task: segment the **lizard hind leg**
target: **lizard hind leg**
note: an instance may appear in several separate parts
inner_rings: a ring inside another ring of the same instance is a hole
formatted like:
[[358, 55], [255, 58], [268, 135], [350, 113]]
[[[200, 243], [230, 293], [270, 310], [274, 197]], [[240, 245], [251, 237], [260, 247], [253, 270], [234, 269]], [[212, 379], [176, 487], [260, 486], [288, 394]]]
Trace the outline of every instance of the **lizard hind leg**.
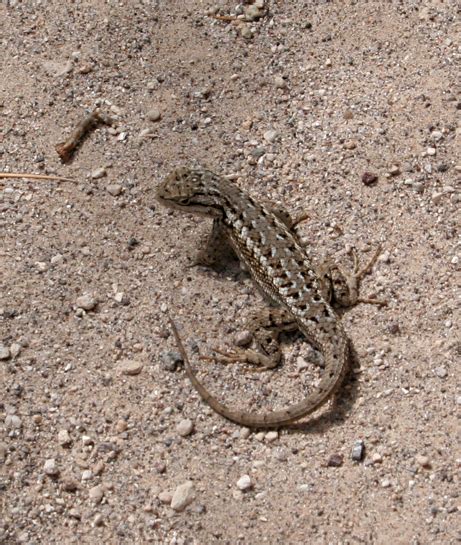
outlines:
[[253, 371], [262, 371], [275, 368], [280, 362], [282, 358], [279, 342], [279, 336], [282, 331], [292, 331], [297, 329], [297, 325], [291, 314], [284, 309], [266, 309], [257, 314], [247, 323], [247, 328], [252, 332], [254, 343], [257, 349], [251, 348], [231, 348], [224, 350], [215, 348], [214, 350], [217, 355], [211, 356], [201, 356], [202, 360], [227, 364], [236, 363], [245, 363], [254, 367], [247, 369]]
[[381, 252], [381, 246], [379, 246], [369, 261], [361, 268], [359, 259], [356, 250], [352, 249], [353, 266], [351, 271], [346, 271], [336, 264], [330, 264], [328, 267], [328, 279], [331, 284], [330, 297], [332, 301], [342, 307], [348, 307], [353, 306], [359, 303], [365, 303], [383, 305], [388, 304], [384, 301], [368, 298], [359, 297], [360, 285], [362, 278], [371, 271], [377, 259]]

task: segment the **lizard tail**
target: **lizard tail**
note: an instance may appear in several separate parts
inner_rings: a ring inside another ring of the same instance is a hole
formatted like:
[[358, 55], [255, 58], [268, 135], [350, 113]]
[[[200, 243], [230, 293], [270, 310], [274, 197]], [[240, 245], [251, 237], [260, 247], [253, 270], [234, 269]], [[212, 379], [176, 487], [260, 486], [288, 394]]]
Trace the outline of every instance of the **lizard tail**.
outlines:
[[325, 348], [323, 355], [325, 359], [325, 369], [321, 380], [316, 391], [298, 403], [281, 410], [258, 414], [233, 410], [224, 405], [207, 390], [198, 379], [191, 365], [178, 331], [174, 322], [168, 314], [169, 320], [177, 345], [183, 359], [187, 374], [191, 382], [205, 402], [209, 405], [218, 413], [229, 420], [250, 428], [271, 428], [289, 424], [313, 412], [329, 399], [340, 386], [347, 372], [348, 353], [348, 343], [346, 337], [337, 349], [339, 353], [335, 354], [329, 349]]

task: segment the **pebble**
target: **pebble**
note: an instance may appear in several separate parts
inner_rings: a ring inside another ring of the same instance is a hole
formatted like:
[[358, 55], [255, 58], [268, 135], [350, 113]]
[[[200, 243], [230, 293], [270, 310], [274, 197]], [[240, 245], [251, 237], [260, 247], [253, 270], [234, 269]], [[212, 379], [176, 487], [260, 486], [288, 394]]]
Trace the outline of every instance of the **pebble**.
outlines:
[[115, 431], [118, 433], [122, 433], [126, 431], [128, 427], [127, 421], [124, 419], [119, 419], [116, 424], [115, 427]]
[[4, 462], [6, 458], [8, 450], [7, 444], [3, 442], [0, 442], [0, 462]]
[[263, 12], [259, 7], [254, 4], [245, 7], [245, 16], [248, 21], [255, 21], [262, 17], [263, 13]]
[[296, 360], [296, 367], [298, 371], [302, 371], [308, 368], [309, 368], [309, 364], [302, 356], [298, 356]]
[[64, 262], [64, 256], [61, 254], [57, 254], [53, 256], [52, 256], [50, 260], [51, 265], [58, 265]]
[[91, 310], [95, 308], [97, 304], [97, 300], [92, 295], [88, 294], [85, 294], [79, 297], [78, 297], [76, 301], [76, 305], [77, 307], [87, 311]]
[[91, 470], [84, 470], [81, 475], [81, 480], [84, 481], [88, 481], [92, 479], [93, 478], [93, 474]]
[[106, 188], [107, 192], [113, 196], [118, 196], [122, 193], [123, 187], [119, 184], [109, 184]]
[[431, 463], [428, 457], [424, 455], [416, 455], [415, 458], [416, 463], [423, 468], [428, 469], [432, 468], [431, 467]]
[[96, 513], [93, 519], [93, 524], [95, 527], [99, 527], [103, 525], [104, 521], [104, 518], [102, 514], [100, 513]]
[[164, 368], [171, 372], [175, 372], [179, 364], [183, 363], [182, 355], [178, 352], [172, 351], [165, 351], [161, 353], [160, 358]]
[[51, 76], [59, 77], [71, 72], [73, 68], [73, 64], [71, 60], [69, 60], [66, 62], [47, 61], [43, 63], [43, 67], [46, 73]]
[[432, 156], [434, 156], [436, 153], [436, 149], [432, 147], [428, 147], [426, 150], [427, 155]]
[[248, 26], [244, 24], [240, 28], [240, 33], [243, 38], [248, 40], [253, 38], [253, 34], [251, 30]]
[[250, 330], [244, 330], [239, 332], [235, 335], [235, 336], [234, 340], [236, 345], [240, 347], [245, 347], [247, 346], [251, 343], [253, 336]]
[[22, 424], [22, 420], [15, 414], [7, 414], [5, 418], [5, 423], [6, 427], [10, 429], [17, 430], [21, 428]]
[[384, 488], [389, 488], [391, 485], [391, 483], [389, 479], [383, 479], [381, 482], [381, 487]]
[[392, 165], [390, 169], [389, 170], [389, 174], [393, 175], [391, 176], [396, 176], [400, 174], [401, 172], [400, 167], [396, 165]]
[[362, 183], [366, 186], [368, 186], [372, 185], [378, 181], [378, 175], [375, 174], [370, 172], [364, 172], [361, 179]]
[[178, 486], [174, 492], [171, 501], [171, 508], [176, 511], [182, 511], [194, 500], [195, 496], [195, 489], [193, 481], [186, 481], [186, 482]]
[[91, 172], [91, 178], [94, 179], [98, 179], [103, 177], [106, 176], [107, 172], [105, 167], [101, 167], [96, 169]]
[[182, 437], [185, 437], [191, 434], [194, 429], [194, 423], [189, 419], [182, 419], [178, 424], [176, 428], [177, 433]]
[[120, 372], [125, 375], [132, 376], [137, 375], [141, 372], [143, 367], [143, 363], [137, 360], [124, 359], [119, 362], [117, 367]]
[[161, 118], [161, 113], [158, 107], [153, 107], [148, 111], [147, 116], [147, 117], [150, 121], [154, 122], [158, 122]]
[[435, 368], [435, 374], [440, 378], [446, 378], [448, 374], [448, 372], [446, 368], [442, 366], [438, 366], [440, 367]]
[[5, 360], [9, 358], [10, 356], [10, 352], [9, 348], [2, 344], [0, 344], [0, 360]]
[[[244, 427], [240, 429], [239, 436], [242, 439], [248, 439], [251, 434], [251, 429], [246, 427]], [[460, 399], [460, 403], [458, 404], [461, 404], [461, 396]]]
[[163, 491], [158, 494], [158, 498], [161, 503], [166, 504], [171, 504], [172, 499], [173, 497], [173, 493], [172, 495], [171, 491]]
[[357, 142], [353, 140], [349, 141], [348, 141], [343, 144], [343, 147], [348, 150], [352, 150], [356, 148], [357, 146]]
[[272, 143], [276, 141], [279, 135], [277, 131], [273, 130], [269, 130], [264, 132], [264, 138], [267, 142]]
[[362, 460], [364, 456], [365, 448], [363, 440], [358, 440], [356, 441], [355, 441], [352, 449], [351, 456], [352, 460], [356, 461], [360, 461]]
[[435, 141], [439, 141], [443, 138], [443, 134], [441, 131], [435, 130], [431, 133], [431, 135], [432, 139]]
[[58, 442], [62, 447], [69, 446], [72, 442], [72, 440], [67, 430], [63, 429], [58, 432]]
[[88, 493], [90, 500], [94, 502], [95, 504], [99, 504], [102, 500], [104, 496], [104, 490], [102, 486], [100, 485], [96, 485], [90, 489]]
[[278, 439], [279, 435], [277, 431], [270, 431], [265, 434], [265, 440], [270, 443], [275, 441]]
[[253, 485], [252, 484], [251, 479], [249, 475], [245, 474], [238, 480], [236, 484], [238, 489], [242, 491], [247, 491], [251, 489]]
[[59, 470], [57, 466], [56, 461], [55, 459], [47, 459], [43, 467], [45, 474], [51, 477], [55, 477], [59, 474]]
[[274, 83], [276, 87], [277, 88], [281, 89], [285, 89], [287, 87], [287, 83], [283, 77], [279, 76], [275, 76], [274, 79]]
[[382, 463], [383, 459], [380, 453], [374, 453], [371, 458], [372, 463], [375, 464]]
[[342, 454], [332, 454], [328, 460], [327, 465], [329, 467], [340, 467], [343, 465], [344, 459]]
[[71, 476], [67, 475], [62, 478], [62, 489], [68, 492], [74, 492], [79, 488], [79, 484], [77, 480]]

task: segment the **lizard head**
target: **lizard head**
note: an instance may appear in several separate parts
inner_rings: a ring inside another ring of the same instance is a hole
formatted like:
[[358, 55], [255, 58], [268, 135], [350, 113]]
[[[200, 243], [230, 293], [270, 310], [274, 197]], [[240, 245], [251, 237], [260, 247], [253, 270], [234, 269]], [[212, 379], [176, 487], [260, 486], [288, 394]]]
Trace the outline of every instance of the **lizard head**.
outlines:
[[162, 204], [168, 207], [199, 214], [216, 217], [222, 216], [222, 209], [220, 205], [220, 195], [219, 186], [220, 178], [208, 170], [180, 167], [170, 173], [160, 185], [157, 189], [156, 196], [157, 200]]

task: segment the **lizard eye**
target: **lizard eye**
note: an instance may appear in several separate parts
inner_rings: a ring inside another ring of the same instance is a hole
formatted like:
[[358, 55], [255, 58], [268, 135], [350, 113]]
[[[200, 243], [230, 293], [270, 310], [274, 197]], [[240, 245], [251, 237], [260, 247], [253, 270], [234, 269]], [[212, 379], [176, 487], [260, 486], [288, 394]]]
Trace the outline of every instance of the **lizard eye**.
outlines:
[[190, 199], [188, 198], [180, 198], [182, 199], [178, 199], [180, 200], [178, 201], [180, 205], [184, 205], [185, 206], [189, 205], [190, 201]]

